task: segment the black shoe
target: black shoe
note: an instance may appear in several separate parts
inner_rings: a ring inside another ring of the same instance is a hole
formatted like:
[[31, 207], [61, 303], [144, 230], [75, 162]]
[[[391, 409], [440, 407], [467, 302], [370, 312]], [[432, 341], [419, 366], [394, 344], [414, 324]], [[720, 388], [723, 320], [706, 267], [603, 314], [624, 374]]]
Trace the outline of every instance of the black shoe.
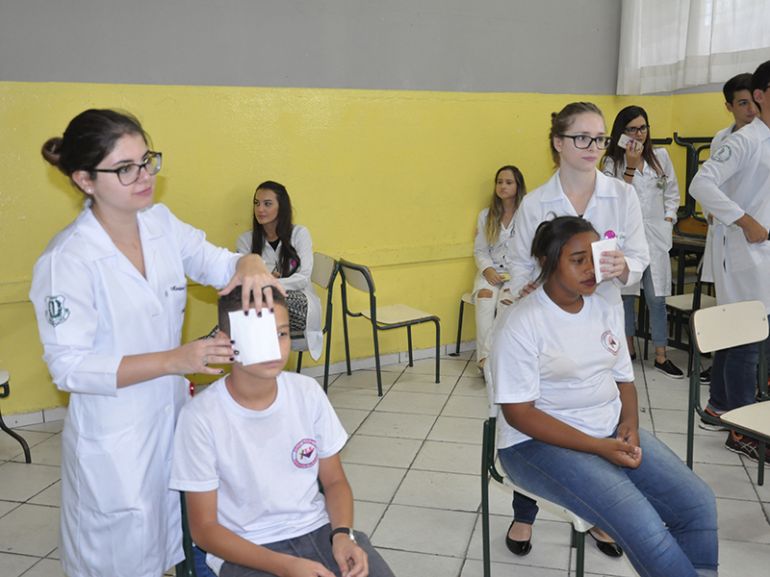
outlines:
[[637, 357], [636, 353], [634, 352], [632, 353], [630, 353], [630, 359], [633, 361], [635, 361]]
[[710, 384], [711, 382], [711, 367], [710, 367], [700, 373], [700, 383], [703, 384]]
[[671, 378], [678, 379], [682, 379], [684, 376], [682, 371], [668, 358], [665, 362], [661, 363], [654, 361], [654, 368]]
[[588, 533], [594, 540], [599, 550], [604, 554], [610, 557], [614, 557], [615, 558], [623, 556], [623, 551], [621, 547], [615, 542], [607, 542], [599, 540], [589, 529]]
[[520, 556], [524, 556], [528, 554], [532, 549], [531, 540], [521, 541], [514, 540], [509, 537], [508, 533], [515, 522], [512, 522], [506, 535], [506, 545], [509, 550], [515, 555]]

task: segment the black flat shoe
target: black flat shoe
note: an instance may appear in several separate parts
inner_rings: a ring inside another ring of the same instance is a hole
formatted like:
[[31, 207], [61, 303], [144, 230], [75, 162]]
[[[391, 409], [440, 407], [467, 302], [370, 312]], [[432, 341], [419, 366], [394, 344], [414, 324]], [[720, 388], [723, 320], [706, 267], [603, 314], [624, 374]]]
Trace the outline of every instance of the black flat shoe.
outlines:
[[596, 544], [598, 549], [604, 554], [610, 557], [614, 557], [615, 558], [623, 556], [623, 551], [621, 547], [615, 542], [608, 542], [602, 541], [592, 534], [590, 530], [587, 533], [593, 538]]
[[[506, 534], [506, 539], [505, 539], [507, 548], [515, 555], [520, 556], [524, 556], [528, 554], [532, 549], [531, 540], [521, 541], [514, 540], [509, 537], [507, 532]], [[509, 525], [509, 532], [511, 526], [512, 528], [514, 522], [512, 522], [510, 527]]]

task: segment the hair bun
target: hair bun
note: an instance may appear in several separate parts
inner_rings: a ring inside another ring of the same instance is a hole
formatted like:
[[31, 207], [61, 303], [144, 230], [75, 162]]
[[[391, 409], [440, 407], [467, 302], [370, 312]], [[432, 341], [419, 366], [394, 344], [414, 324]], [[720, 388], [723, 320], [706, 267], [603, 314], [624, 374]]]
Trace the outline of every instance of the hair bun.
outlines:
[[61, 150], [63, 141], [62, 137], [52, 137], [44, 143], [41, 149], [41, 153], [44, 159], [52, 165], [60, 169]]

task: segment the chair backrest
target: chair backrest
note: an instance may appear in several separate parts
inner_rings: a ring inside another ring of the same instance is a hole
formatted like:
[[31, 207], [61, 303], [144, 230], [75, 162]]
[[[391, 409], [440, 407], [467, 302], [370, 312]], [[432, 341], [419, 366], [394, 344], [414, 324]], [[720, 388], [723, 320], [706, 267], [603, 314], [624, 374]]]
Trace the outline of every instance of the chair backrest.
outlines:
[[341, 258], [339, 265], [342, 276], [346, 283], [358, 290], [372, 294], [375, 290], [374, 282], [368, 267], [345, 260]]
[[337, 273], [337, 261], [333, 258], [325, 254], [318, 252], [314, 252], [313, 257], [313, 267], [311, 275], [311, 281], [322, 288], [328, 290], [329, 287]]
[[707, 353], [728, 348], [763, 341], [768, 337], [768, 324], [767, 315], [764, 304], [759, 301], [745, 301], [736, 303], [715, 306], [695, 311], [692, 317], [692, 335], [696, 346], [701, 353]]

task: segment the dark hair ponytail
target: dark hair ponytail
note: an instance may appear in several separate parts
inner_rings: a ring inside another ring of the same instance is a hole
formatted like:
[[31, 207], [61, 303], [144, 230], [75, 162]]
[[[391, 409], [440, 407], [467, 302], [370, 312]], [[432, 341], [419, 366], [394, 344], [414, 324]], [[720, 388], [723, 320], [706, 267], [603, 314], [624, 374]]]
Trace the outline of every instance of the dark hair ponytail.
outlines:
[[553, 219], [541, 222], [536, 231], [532, 244], [531, 255], [537, 259], [541, 266], [541, 271], [536, 282], [545, 282], [557, 268], [563, 247], [574, 235], [585, 232], [592, 232], [598, 235], [592, 224], [583, 218], [572, 216], [561, 216]]

